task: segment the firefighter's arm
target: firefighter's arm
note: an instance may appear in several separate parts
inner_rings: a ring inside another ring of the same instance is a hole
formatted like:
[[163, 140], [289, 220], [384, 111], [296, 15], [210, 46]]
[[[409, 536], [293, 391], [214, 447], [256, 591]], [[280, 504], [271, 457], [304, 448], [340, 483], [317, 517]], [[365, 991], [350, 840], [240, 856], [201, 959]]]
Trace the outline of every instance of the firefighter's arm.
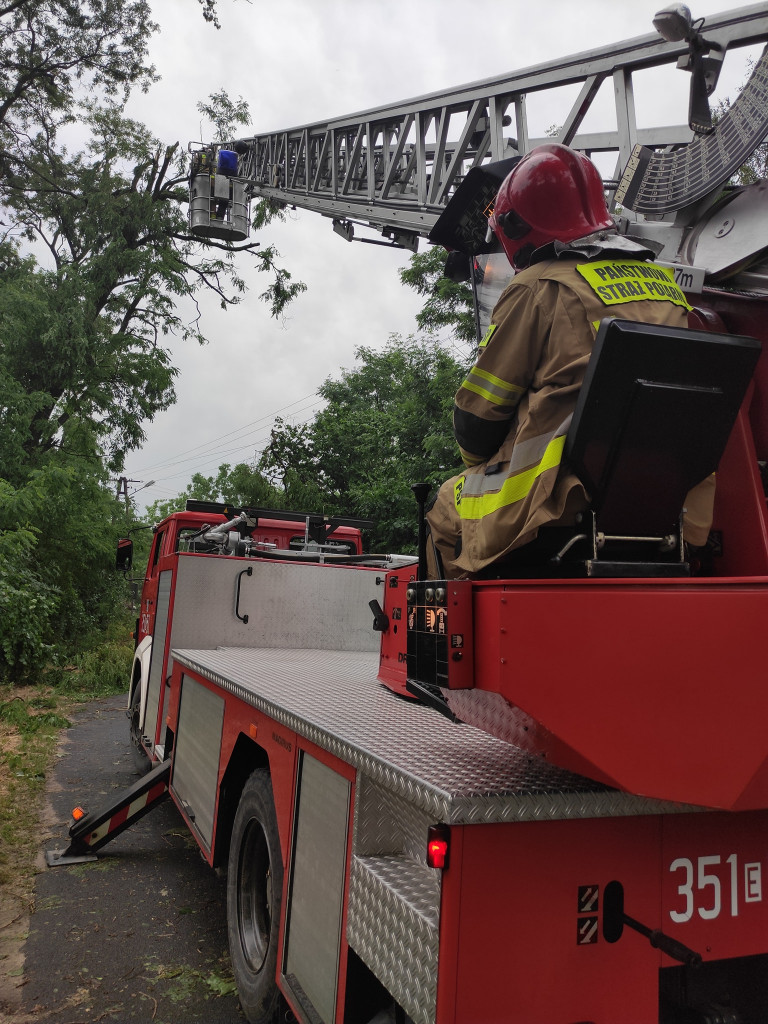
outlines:
[[521, 398], [529, 388], [538, 364], [546, 331], [542, 329], [540, 312], [528, 286], [510, 287], [502, 296], [493, 313], [489, 330], [482, 342], [477, 360], [457, 392], [454, 407], [454, 433], [465, 465], [469, 467], [485, 461], [499, 449], [507, 435]]

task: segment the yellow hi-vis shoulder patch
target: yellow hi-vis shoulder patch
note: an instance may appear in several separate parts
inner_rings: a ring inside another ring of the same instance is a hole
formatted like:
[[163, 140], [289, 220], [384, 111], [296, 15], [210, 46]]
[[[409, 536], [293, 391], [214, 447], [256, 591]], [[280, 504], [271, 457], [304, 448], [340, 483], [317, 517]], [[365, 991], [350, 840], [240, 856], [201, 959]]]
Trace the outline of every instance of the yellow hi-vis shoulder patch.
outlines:
[[675, 283], [673, 269], [635, 260], [620, 261], [605, 260], [579, 264], [576, 269], [604, 304], [609, 306], [634, 301], [646, 300], [671, 302], [688, 310], [692, 308], [687, 301], [681, 288]]
[[488, 328], [484, 336], [479, 344], [479, 348], [483, 349], [487, 346], [491, 339], [497, 328], [496, 324], [491, 323]]

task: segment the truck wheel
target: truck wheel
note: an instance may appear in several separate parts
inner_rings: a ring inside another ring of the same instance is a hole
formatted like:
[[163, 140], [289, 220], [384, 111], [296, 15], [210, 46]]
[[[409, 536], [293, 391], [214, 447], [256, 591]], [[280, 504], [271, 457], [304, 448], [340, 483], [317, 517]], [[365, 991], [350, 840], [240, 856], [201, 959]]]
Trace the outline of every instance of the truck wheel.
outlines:
[[132, 696], [129, 714], [131, 751], [135, 769], [141, 775], [145, 775], [152, 766], [141, 742], [140, 713], [141, 685], [137, 682]]
[[230, 954], [241, 1006], [250, 1024], [272, 1024], [277, 1021], [282, 999], [276, 983], [278, 939], [283, 870], [275, 810], [269, 773], [258, 769], [250, 777], [244, 787], [234, 820], [229, 857], [227, 888], [227, 917]]

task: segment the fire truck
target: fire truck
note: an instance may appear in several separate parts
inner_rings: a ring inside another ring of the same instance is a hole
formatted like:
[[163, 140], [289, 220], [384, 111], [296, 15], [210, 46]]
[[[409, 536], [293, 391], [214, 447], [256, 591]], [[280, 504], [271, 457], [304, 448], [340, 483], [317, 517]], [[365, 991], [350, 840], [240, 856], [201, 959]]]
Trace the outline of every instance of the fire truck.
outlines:
[[[163, 740], [156, 746], [155, 739], [161, 682], [169, 673], [169, 588], [178, 566], [178, 554], [213, 554], [226, 557], [254, 557], [271, 553], [303, 551], [306, 557], [322, 560], [332, 556], [362, 556], [362, 537], [359, 526], [371, 526], [368, 521], [300, 515], [293, 512], [233, 509], [224, 504], [187, 499], [185, 512], [173, 513], [153, 527], [153, 542], [142, 589], [140, 609], [134, 633], [136, 644], [129, 693], [130, 735], [138, 770], [145, 771], [152, 760], [163, 758]], [[132, 568], [133, 544], [128, 537], [119, 542], [116, 562], [117, 568], [126, 572]], [[162, 568], [170, 557], [173, 571], [164, 575]], [[236, 619], [241, 621], [238, 581]], [[163, 653], [152, 658], [153, 644]], [[174, 622], [184, 619], [186, 615], [178, 615]]]
[[[763, 633], [768, 616], [768, 528], [765, 469], [768, 457], [767, 254], [768, 193], [764, 181], [738, 188], [726, 184], [768, 133], [768, 55], [758, 59], [735, 104], [715, 118], [708, 103], [728, 51], [768, 40], [768, 6], [758, 4], [696, 22], [682, 4], [660, 10], [650, 35], [471, 85], [331, 121], [205, 147], [192, 155], [189, 226], [203, 237], [234, 240], [247, 236], [251, 198], [315, 210], [348, 240], [373, 227], [379, 243], [414, 248], [424, 236], [450, 250], [451, 273], [470, 275], [480, 331], [505, 274], [486, 232], [484, 214], [509, 166], [539, 141], [528, 129], [527, 99], [567, 85], [571, 99], [557, 139], [616, 167], [604, 185], [619, 230], [656, 242], [659, 286], [675, 278], [694, 307], [686, 332], [608, 320], [602, 324], [566, 443], [566, 458], [587, 485], [593, 504], [569, 538], [542, 564], [499, 563], [476, 579], [428, 579], [423, 511], [427, 487], [416, 485], [418, 555], [363, 554], [360, 523], [225, 506], [194, 506], [157, 524], [147, 569], [129, 701], [132, 740], [148, 771], [130, 790], [71, 825], [69, 847], [48, 857], [51, 864], [91, 856], [170, 795], [209, 865], [227, 870], [227, 913], [232, 964], [245, 1016], [255, 1024], [294, 1018], [304, 1024], [755, 1024], [768, 1021], [768, 710]], [[666, 64], [690, 75], [688, 122], [661, 128], [637, 127], [633, 77]], [[711, 539], [694, 572], [678, 526], [687, 489], [717, 467], [717, 500]], [[615, 129], [596, 133], [583, 127], [589, 108], [608, 90], [615, 105]]]

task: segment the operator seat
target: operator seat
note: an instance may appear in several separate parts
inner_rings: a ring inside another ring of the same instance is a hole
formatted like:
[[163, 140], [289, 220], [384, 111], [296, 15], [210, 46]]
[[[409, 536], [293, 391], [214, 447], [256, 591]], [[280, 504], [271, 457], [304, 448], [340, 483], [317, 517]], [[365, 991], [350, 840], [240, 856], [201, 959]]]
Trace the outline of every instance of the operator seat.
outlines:
[[606, 318], [601, 322], [565, 443], [564, 463], [580, 478], [590, 496], [590, 506], [576, 527], [542, 527], [536, 540], [482, 571], [479, 578], [684, 576], [690, 573], [681, 525], [686, 493], [716, 470], [733, 427], [761, 351], [761, 343], [752, 338]]

